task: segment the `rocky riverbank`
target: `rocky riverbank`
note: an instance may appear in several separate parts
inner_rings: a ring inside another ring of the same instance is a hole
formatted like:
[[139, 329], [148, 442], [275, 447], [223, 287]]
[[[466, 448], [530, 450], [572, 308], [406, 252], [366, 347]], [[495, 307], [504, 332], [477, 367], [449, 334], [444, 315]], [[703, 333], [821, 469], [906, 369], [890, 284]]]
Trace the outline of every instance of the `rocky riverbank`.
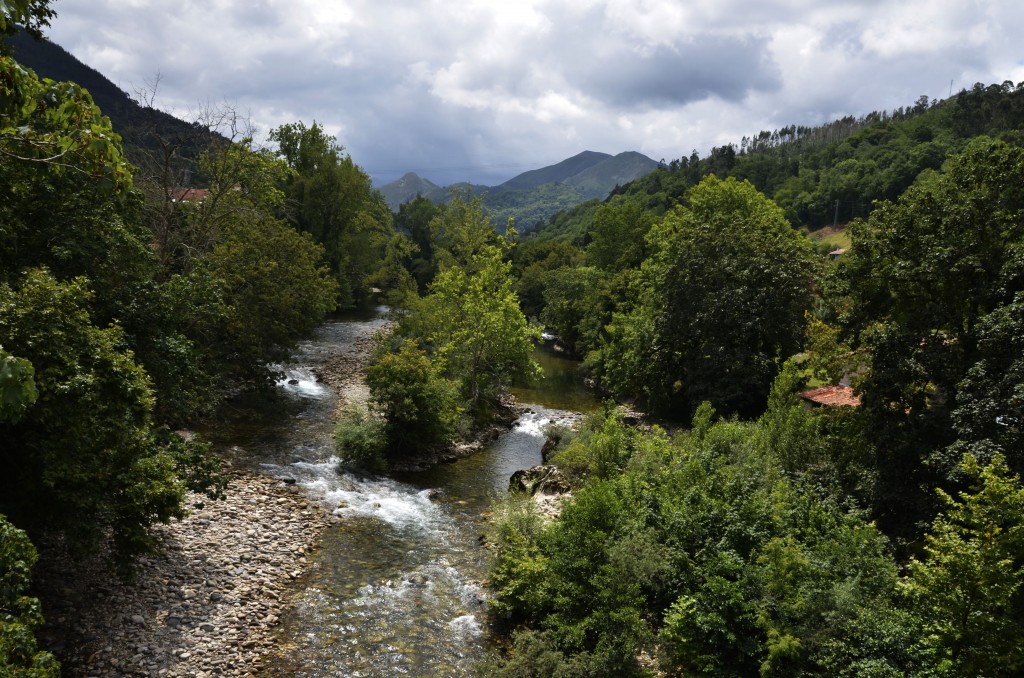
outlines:
[[[265, 657], [274, 650], [274, 628], [288, 604], [293, 581], [301, 577], [307, 568], [306, 554], [317, 547], [322, 530], [332, 520], [327, 511], [280, 481], [248, 471], [235, 472], [224, 500], [214, 502], [195, 495], [189, 497], [191, 514], [184, 520], [155, 528], [161, 554], [140, 559], [134, 584], [124, 584], [111, 577], [100, 561], [77, 564], [73, 578], [55, 570], [42, 573], [44, 589], [54, 592], [45, 600], [48, 629], [44, 639], [58, 650], [67, 676], [245, 676], [259, 673]], [[60, 575], [61, 581], [46, 580]]]
[[[328, 356], [323, 365], [315, 371], [317, 379], [331, 387], [338, 395], [338, 402], [336, 416], [347, 406], [353, 404], [365, 404], [369, 397], [369, 390], [365, 382], [366, 370], [374, 345], [374, 334], [354, 338], [349, 351]], [[388, 331], [386, 327], [382, 331]]]
[[[82, 563], [52, 547], [36, 571], [47, 623], [42, 641], [61, 658], [65, 676], [258, 676], [276, 649], [275, 628], [311, 566], [306, 556], [318, 547], [324, 527], [338, 519], [293, 486], [250, 469], [244, 453], [237, 449], [223, 451], [232, 478], [224, 500], [213, 501], [198, 495], [188, 496], [189, 517], [153, 528], [160, 552], [139, 561], [133, 584], [121, 582], [112, 575], [101, 557]], [[339, 405], [368, 398], [364, 380], [366, 364], [373, 345], [369, 332], [342, 351], [328, 356], [318, 377], [339, 393]]]

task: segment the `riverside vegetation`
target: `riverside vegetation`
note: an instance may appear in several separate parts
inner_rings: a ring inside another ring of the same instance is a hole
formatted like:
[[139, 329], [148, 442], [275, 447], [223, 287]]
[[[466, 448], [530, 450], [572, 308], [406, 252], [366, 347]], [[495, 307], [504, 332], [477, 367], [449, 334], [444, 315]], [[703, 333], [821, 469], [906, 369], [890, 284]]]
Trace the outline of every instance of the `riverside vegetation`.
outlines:
[[[689, 425], [671, 435], [657, 426], [637, 430], [610, 409], [561, 442], [551, 461], [576, 485], [559, 518], [546, 522], [529, 503], [514, 498], [496, 512], [493, 619], [511, 640], [485, 671], [495, 675], [1017, 675], [1024, 664], [1024, 643], [1016, 631], [1024, 620], [1024, 456], [1024, 305], [1024, 150], [1019, 146], [1024, 85], [975, 89], [902, 120], [882, 119], [805, 155], [793, 143], [737, 154], [733, 168], [811, 164], [840, 151], [899, 137], [926, 125], [960, 152], [911, 174], [901, 194], [848, 226], [852, 246], [833, 262], [786, 222], [796, 216], [735, 175], [719, 179], [712, 162], [676, 163], [635, 183], [603, 203], [557, 217], [513, 255], [525, 306], [558, 333], [567, 349], [584, 357], [598, 385], [642, 405], [657, 422]], [[851, 380], [861, 406], [811, 410], [796, 396], [810, 380], [822, 385]], [[1000, 138], [958, 136], [963, 120]], [[822, 186], [833, 167], [814, 170]]]
[[[612, 405], [561, 440], [551, 460], [575, 486], [557, 518], [545, 518], [514, 496], [495, 510], [492, 625], [507, 641], [481, 672], [498, 675], [1018, 675], [1024, 668], [1024, 488], [1024, 136], [1024, 87], [1006, 83], [818, 128], [789, 128], [670, 163], [610, 196], [557, 215], [531, 239], [497, 232], [477, 201], [464, 196], [443, 207], [415, 199], [392, 215], [363, 172], [317, 124], [290, 123], [271, 132], [276, 151], [258, 146], [231, 111], [209, 111], [202, 154], [156, 125], [132, 134], [149, 142], [127, 147], [82, 87], [36, 78], [3, 49], [0, 61], [0, 395], [0, 674], [58, 676], [58, 661], [34, 640], [42, 618], [31, 575], [37, 552], [100, 553], [126, 577], [160, 541], [160, 524], [185, 517], [189, 491], [215, 499], [233, 490], [208, 444], [177, 432], [241, 390], [270, 383], [272, 365], [329, 312], [383, 290], [394, 313], [393, 332], [379, 339], [368, 373], [369, 406], [342, 416], [337, 443], [351, 462], [380, 469], [446, 445], [502, 412], [507, 385], [537, 374], [529, 352], [541, 321], [557, 332], [565, 349], [585, 359], [597, 386], [644, 409], [658, 425], [630, 426]], [[860, 395], [860, 407], [808, 410], [796, 395], [806, 384], [845, 381]], [[0, 10], [0, 31], [41, 30], [53, 13], [47, 1], [10, 0]], [[832, 262], [795, 227], [823, 225], [842, 211], [853, 245]], [[184, 191], [185, 170], [206, 188]]]
[[[160, 542], [153, 526], [185, 517], [187, 492], [200, 492], [215, 500], [229, 489], [218, 459], [203, 440], [174, 432], [198, 418], [210, 415], [227, 396], [272, 383], [272, 365], [337, 306], [351, 305], [370, 293], [369, 275], [383, 259], [392, 221], [368, 178], [318, 125], [292, 124], [274, 131], [279, 151], [258, 147], [244, 132], [232, 111], [213, 111], [200, 137], [212, 141], [198, 157], [183, 156], [184, 140], [164, 136], [160, 127], [136, 131], [155, 140], [145, 147], [126, 147], [84, 89], [72, 83], [42, 80], [18, 64], [0, 44], [0, 400], [0, 532], [0, 674], [57, 676], [59, 665], [32, 637], [42, 621], [38, 602], [29, 595], [37, 545], [45, 559], [67, 551], [74, 559], [90, 553], [108, 554], [110, 564], [124, 576]], [[48, 2], [6, 2], [0, 10], [0, 33], [13, 34], [18, 23], [38, 32], [52, 15]], [[204, 190], [182, 190], [187, 174], [203, 182]]]

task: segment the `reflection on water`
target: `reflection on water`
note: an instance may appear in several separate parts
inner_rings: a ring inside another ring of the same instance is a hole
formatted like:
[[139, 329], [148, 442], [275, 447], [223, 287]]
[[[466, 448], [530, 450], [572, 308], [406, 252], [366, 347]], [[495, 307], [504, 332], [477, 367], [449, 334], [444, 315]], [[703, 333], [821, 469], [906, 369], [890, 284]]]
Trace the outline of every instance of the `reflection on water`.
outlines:
[[280, 654], [271, 660], [270, 675], [321, 676], [468, 676], [487, 648], [483, 580], [487, 567], [487, 553], [479, 544], [491, 498], [506, 491], [512, 472], [540, 463], [544, 426], [551, 421], [567, 421], [575, 415], [565, 410], [592, 411], [597, 404], [581, 385], [578, 365], [542, 348], [537, 355], [549, 377], [535, 387], [515, 391], [521, 402], [538, 402], [507, 432], [478, 454], [425, 472], [384, 478], [340, 472], [331, 444], [332, 418], [338, 396], [314, 377], [316, 369], [329, 355], [372, 333], [383, 324], [378, 315], [325, 323], [314, 339], [301, 345], [293, 362], [282, 366], [275, 399], [236, 403], [235, 415], [219, 430], [207, 432], [219, 445], [243, 447], [251, 464], [269, 474], [290, 479], [337, 516], [338, 522], [326, 530], [312, 566], [279, 630]]
[[533, 384], [513, 387], [512, 392], [521, 403], [533, 403], [554, 409], [585, 413], [595, 412], [599, 405], [593, 392], [583, 385], [584, 373], [580, 362], [566, 358], [563, 354], [555, 351], [553, 340], [545, 340], [535, 350], [533, 356], [543, 369], [544, 378]]

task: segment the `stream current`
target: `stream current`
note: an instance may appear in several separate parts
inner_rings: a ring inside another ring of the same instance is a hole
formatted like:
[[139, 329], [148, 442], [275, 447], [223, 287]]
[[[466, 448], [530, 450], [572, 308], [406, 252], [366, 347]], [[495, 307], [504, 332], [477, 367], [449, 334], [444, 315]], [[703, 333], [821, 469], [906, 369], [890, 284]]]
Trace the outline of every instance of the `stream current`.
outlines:
[[248, 463], [273, 476], [295, 480], [295, 484], [334, 513], [338, 520], [325, 534], [291, 609], [279, 628], [280, 651], [269, 672], [275, 675], [316, 676], [468, 676], [487, 650], [485, 579], [488, 553], [480, 544], [492, 500], [506, 492], [511, 473], [541, 463], [544, 427], [551, 422], [567, 422], [597, 406], [593, 396], [583, 387], [578, 365], [541, 346], [535, 353], [547, 376], [539, 384], [514, 391], [525, 412], [512, 428], [475, 455], [422, 472], [401, 474], [390, 478], [339, 472], [331, 441], [333, 415], [339, 398], [366, 398], [365, 387], [352, 386], [342, 395], [316, 380], [315, 373], [331, 354], [343, 353], [385, 324], [379, 310], [323, 324], [313, 339], [302, 344], [285, 370], [273, 403], [258, 400], [237, 406], [229, 422], [213, 436], [217, 444], [241, 447]]

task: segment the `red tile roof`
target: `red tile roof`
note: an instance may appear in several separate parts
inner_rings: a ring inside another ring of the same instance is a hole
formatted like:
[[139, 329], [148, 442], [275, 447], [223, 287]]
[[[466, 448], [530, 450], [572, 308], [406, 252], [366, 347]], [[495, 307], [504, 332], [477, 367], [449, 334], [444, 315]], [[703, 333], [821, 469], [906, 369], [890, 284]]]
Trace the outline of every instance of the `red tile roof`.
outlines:
[[172, 194], [172, 200], [176, 202], [202, 202], [209, 194], [209, 190], [202, 188], [180, 188], [174, 190]]
[[855, 407], [861, 404], [860, 397], [854, 394], [852, 388], [848, 386], [835, 385], [831, 386], [825, 386], [805, 391], [800, 393], [800, 397], [814, 404], [826, 406], [850, 406]]

